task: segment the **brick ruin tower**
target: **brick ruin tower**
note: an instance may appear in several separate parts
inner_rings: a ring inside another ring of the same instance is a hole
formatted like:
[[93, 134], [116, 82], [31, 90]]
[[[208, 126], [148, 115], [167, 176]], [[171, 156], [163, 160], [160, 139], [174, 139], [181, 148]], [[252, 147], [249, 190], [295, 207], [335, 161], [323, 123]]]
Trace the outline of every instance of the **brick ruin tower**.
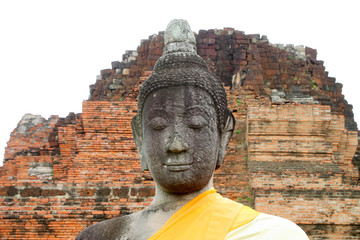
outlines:
[[[360, 239], [360, 205], [358, 129], [353, 117], [352, 108], [342, 96], [342, 85], [328, 75], [322, 62], [316, 59], [317, 51], [308, 47], [270, 44], [266, 36], [248, 35], [231, 28], [220, 30], [200, 30], [196, 36], [198, 53], [208, 63], [209, 69], [222, 80], [227, 92], [229, 106], [237, 120], [237, 126], [222, 167], [215, 172], [215, 187], [221, 195], [255, 208], [259, 211], [287, 218], [299, 224], [312, 239]], [[150, 204], [154, 191], [154, 184], [149, 172], [142, 172], [131, 133], [130, 122], [137, 110], [136, 99], [139, 87], [150, 73], [156, 61], [162, 54], [164, 33], [160, 32], [142, 41], [137, 51], [126, 51], [122, 61], [112, 62], [112, 68], [102, 70], [94, 85], [90, 85], [90, 98], [83, 102], [82, 114], [70, 113], [65, 119], [55, 116], [45, 119], [40, 116], [28, 114], [24, 116], [11, 134], [5, 153], [4, 167], [0, 167], [0, 239], [62, 239], [74, 238], [79, 232], [90, 224], [137, 211]]]

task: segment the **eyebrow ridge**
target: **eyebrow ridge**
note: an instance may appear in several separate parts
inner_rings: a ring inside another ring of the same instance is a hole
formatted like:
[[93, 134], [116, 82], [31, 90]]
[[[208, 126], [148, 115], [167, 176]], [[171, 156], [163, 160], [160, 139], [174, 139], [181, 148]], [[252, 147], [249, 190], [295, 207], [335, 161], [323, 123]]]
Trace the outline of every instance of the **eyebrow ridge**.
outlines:
[[197, 106], [193, 106], [185, 108], [185, 113], [191, 112], [193, 110], [198, 110], [202, 113], [204, 113], [209, 119], [211, 116], [207, 108], [200, 105], [195, 105]]

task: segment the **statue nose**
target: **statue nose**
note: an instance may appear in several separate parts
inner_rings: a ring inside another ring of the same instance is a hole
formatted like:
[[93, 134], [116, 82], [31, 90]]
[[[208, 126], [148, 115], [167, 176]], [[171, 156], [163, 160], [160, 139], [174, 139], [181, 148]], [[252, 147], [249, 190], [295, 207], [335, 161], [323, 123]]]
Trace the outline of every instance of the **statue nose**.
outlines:
[[167, 147], [168, 151], [170, 151], [174, 153], [178, 153], [189, 150], [188, 149], [188, 145], [179, 135], [175, 134], [175, 135], [168, 145]]

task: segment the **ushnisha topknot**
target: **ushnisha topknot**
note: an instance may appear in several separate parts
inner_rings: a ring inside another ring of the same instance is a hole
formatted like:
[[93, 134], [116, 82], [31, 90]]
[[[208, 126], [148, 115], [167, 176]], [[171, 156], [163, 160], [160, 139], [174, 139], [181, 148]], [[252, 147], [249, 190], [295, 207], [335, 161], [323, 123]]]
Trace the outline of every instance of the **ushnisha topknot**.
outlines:
[[134, 117], [133, 121], [138, 121], [138, 124], [141, 124], [142, 110], [144, 103], [148, 95], [152, 92], [162, 88], [178, 86], [193, 86], [201, 89], [205, 91], [210, 95], [214, 102], [215, 107], [217, 114], [218, 126], [221, 133], [224, 128], [230, 110], [227, 107], [226, 94], [221, 82], [215, 75], [210, 72], [206, 63], [197, 53], [196, 46], [196, 39], [186, 20], [177, 19], [171, 21], [166, 28], [164, 39], [164, 48], [163, 55], [157, 61], [150, 77], [144, 82], [140, 88], [138, 99], [138, 114]]

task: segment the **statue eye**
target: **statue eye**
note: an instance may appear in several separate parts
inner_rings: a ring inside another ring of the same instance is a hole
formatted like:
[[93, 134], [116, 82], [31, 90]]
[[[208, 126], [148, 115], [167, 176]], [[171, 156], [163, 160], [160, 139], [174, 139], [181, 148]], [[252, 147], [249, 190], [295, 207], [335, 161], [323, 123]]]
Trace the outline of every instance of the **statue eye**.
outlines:
[[197, 129], [201, 128], [207, 125], [207, 122], [205, 118], [199, 115], [195, 115], [197, 116], [191, 116], [188, 120], [188, 125], [190, 128]]
[[155, 117], [151, 119], [149, 124], [152, 129], [156, 130], [160, 130], [166, 128], [168, 125], [168, 123], [166, 119], [161, 117]]

